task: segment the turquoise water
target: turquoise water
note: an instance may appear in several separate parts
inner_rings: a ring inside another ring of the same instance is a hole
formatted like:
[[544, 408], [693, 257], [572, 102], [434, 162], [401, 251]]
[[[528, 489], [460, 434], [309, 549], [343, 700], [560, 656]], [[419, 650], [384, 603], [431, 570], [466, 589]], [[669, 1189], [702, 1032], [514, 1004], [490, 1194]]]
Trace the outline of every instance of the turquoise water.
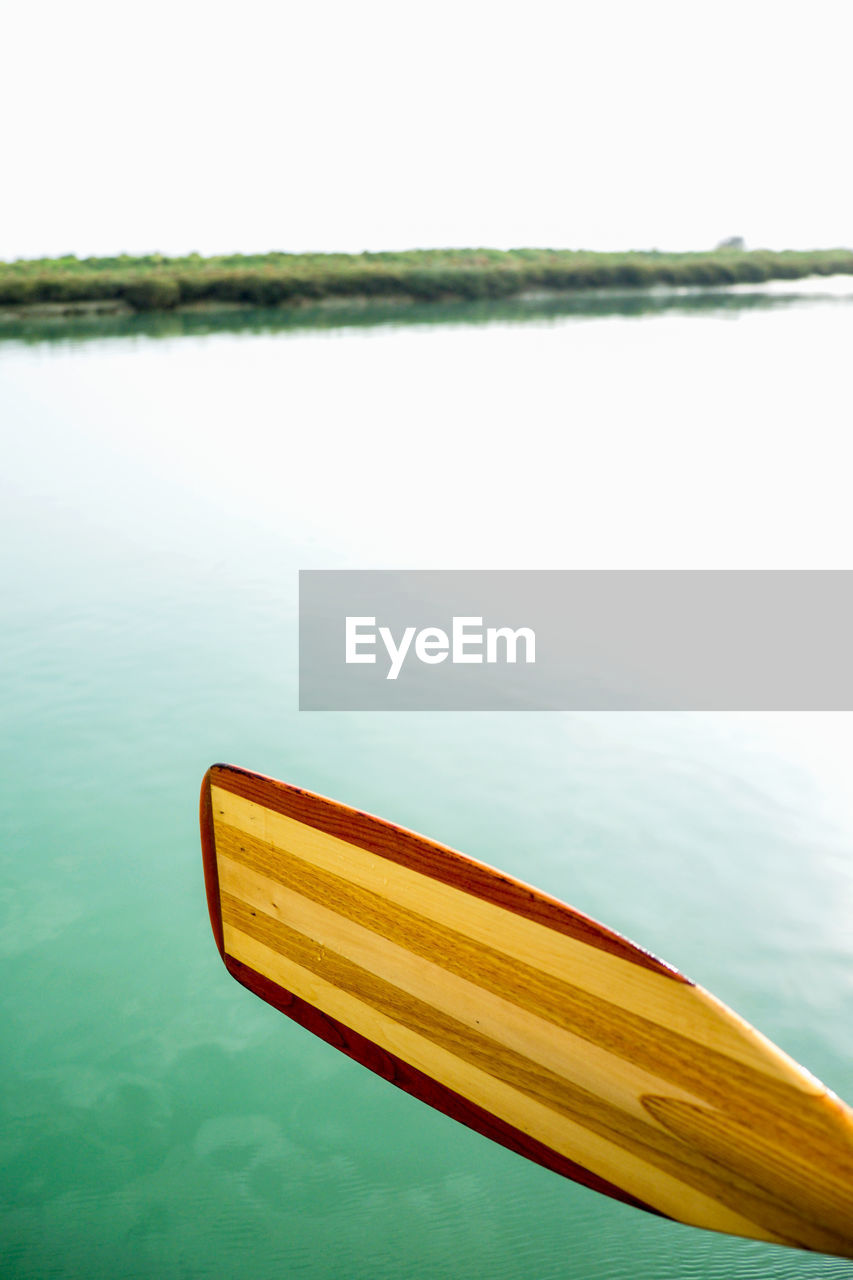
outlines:
[[214, 948], [205, 907], [195, 809], [202, 773], [213, 760], [228, 760], [307, 786], [408, 825], [533, 882], [626, 933], [713, 990], [848, 1099], [853, 1099], [853, 726], [846, 715], [300, 714], [296, 708], [296, 572], [314, 567], [849, 567], [848, 357], [851, 293], [824, 282], [798, 290], [720, 297], [602, 301], [387, 315], [210, 317], [7, 329], [0, 351], [4, 425], [2, 647], [2, 903], [0, 953], [4, 960], [0, 1151], [0, 1231], [3, 1277], [612, 1277], [853, 1276], [852, 1265], [670, 1225], [579, 1188], [500, 1149], [392, 1089], [259, 1002], [228, 978]]

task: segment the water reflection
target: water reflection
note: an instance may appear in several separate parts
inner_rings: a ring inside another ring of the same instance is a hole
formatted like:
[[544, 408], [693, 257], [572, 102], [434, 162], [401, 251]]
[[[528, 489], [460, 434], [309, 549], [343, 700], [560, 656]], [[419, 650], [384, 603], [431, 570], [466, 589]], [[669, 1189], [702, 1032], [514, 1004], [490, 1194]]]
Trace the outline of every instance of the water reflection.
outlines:
[[15, 316], [11, 311], [0, 312], [0, 341], [74, 343], [113, 337], [172, 338], [220, 333], [272, 334], [284, 331], [326, 330], [338, 328], [448, 324], [481, 325], [582, 318], [645, 317], [659, 315], [717, 315], [734, 317], [738, 314], [834, 301], [841, 305], [853, 303], [853, 280], [849, 277], [723, 288], [663, 288], [647, 290], [593, 290], [559, 294], [531, 294], [512, 299], [426, 303], [334, 301], [316, 305], [287, 308], [221, 308], [127, 314], [96, 313]]
[[850, 1265], [689, 1230], [583, 1191], [417, 1104], [248, 996], [228, 977], [214, 949], [204, 901], [195, 811], [201, 770], [215, 758], [232, 759], [385, 815], [538, 884], [636, 938], [712, 988], [845, 1096], [852, 1097], [850, 729], [835, 718], [737, 725], [676, 717], [301, 714], [295, 707], [297, 567], [845, 567], [849, 558], [848, 347], [832, 280], [749, 291], [581, 295], [500, 302], [17, 320], [1, 330], [7, 433], [0, 506], [9, 548], [3, 615], [1, 824], [8, 871], [0, 900], [0, 947], [10, 976], [3, 990], [4, 1076], [0, 1089], [3, 1277], [268, 1277], [491, 1280], [841, 1277]]

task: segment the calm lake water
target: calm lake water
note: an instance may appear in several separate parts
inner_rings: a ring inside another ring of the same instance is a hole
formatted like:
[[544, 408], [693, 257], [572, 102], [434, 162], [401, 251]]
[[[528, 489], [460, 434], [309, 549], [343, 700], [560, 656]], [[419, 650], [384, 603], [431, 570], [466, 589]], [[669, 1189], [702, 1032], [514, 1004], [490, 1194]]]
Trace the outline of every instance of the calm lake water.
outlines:
[[688, 294], [404, 311], [201, 317], [7, 326], [0, 341], [4, 458], [0, 487], [4, 547], [0, 684], [3, 759], [0, 951], [4, 961], [0, 1147], [0, 1270], [4, 1277], [462, 1278], [466, 1279], [853, 1276], [853, 1265], [681, 1228], [597, 1196], [492, 1145], [390, 1087], [256, 1000], [228, 977], [213, 946], [204, 899], [195, 805], [204, 768], [216, 759], [237, 762], [387, 816], [535, 883], [629, 935], [714, 991], [849, 1100], [853, 1096], [853, 730], [849, 715], [300, 714], [296, 709], [298, 568], [851, 567], [849, 358], [853, 281], [825, 281], [729, 295]]

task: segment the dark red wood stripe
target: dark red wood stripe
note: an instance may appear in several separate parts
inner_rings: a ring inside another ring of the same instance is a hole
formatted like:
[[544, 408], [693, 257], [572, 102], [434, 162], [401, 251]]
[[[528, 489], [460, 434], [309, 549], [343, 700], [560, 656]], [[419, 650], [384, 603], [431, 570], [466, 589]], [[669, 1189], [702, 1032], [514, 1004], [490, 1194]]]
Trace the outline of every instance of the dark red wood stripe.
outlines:
[[[662, 1024], [499, 951], [500, 938], [495, 938], [495, 948], [474, 941], [456, 930], [396, 903], [390, 914], [387, 900], [337, 875], [314, 866], [295, 855], [282, 856], [275, 848], [226, 824], [219, 829], [220, 853], [278, 884], [465, 979], [572, 1034], [581, 1037], [656, 1077], [691, 1091], [735, 1115], [748, 1112], [742, 1119], [771, 1110], [768, 1119], [778, 1126], [775, 1114], [798, 1113], [803, 1098], [796, 1088], [707, 1046], [699, 1057], [695, 1040]], [[796, 1128], [803, 1142], [802, 1121]]]
[[309, 1031], [398, 1088], [451, 1118], [520, 1155], [573, 1181], [617, 1200], [661, 1217], [667, 1216], [624, 1190], [503, 1121], [430, 1077], [295, 995], [245, 964], [225, 953], [224, 960], [229, 972], [247, 989]]
[[200, 796], [200, 828], [205, 887], [208, 910], [215, 941], [220, 954], [224, 958], [223, 928], [222, 924], [220, 891], [210, 787], [210, 770], [203, 778]]
[[295, 787], [234, 766], [217, 763], [208, 771], [209, 782], [241, 797], [491, 903], [599, 949], [680, 982], [694, 985], [675, 969], [618, 934], [554, 898], [440, 844], [384, 820]]
[[[738, 1167], [739, 1160], [731, 1161], [727, 1153], [710, 1155], [701, 1144], [684, 1142], [663, 1128], [649, 1124], [524, 1055], [466, 1026], [455, 1018], [332, 950], [317, 947], [317, 942], [227, 893], [224, 897], [229, 924], [374, 1009], [401, 1026], [445, 1048], [457, 1058], [486, 1073], [654, 1167], [795, 1244], [810, 1240], [808, 1220], [801, 1205], [789, 1204]], [[818, 1247], [837, 1248], [837, 1239], [824, 1232]], [[803, 1234], [790, 1235], [793, 1224], [803, 1229]]]

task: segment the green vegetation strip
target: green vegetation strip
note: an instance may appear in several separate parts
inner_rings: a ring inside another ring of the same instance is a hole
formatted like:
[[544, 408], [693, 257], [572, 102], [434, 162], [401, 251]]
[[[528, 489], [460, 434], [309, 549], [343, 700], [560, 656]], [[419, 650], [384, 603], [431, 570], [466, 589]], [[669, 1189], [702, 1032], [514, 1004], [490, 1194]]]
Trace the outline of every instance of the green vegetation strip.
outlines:
[[235, 255], [205, 258], [195, 254], [179, 258], [150, 256], [78, 259], [74, 256], [0, 263], [0, 307], [103, 305], [105, 309], [164, 310], [202, 304], [221, 304], [263, 307], [349, 299], [424, 301], [500, 299], [531, 292], [693, 286], [723, 286], [820, 275], [853, 274], [853, 250], [784, 251], [721, 249], [712, 252], [672, 254], [659, 252], [602, 253], [537, 249], [497, 250], [426, 250], [395, 253]]

